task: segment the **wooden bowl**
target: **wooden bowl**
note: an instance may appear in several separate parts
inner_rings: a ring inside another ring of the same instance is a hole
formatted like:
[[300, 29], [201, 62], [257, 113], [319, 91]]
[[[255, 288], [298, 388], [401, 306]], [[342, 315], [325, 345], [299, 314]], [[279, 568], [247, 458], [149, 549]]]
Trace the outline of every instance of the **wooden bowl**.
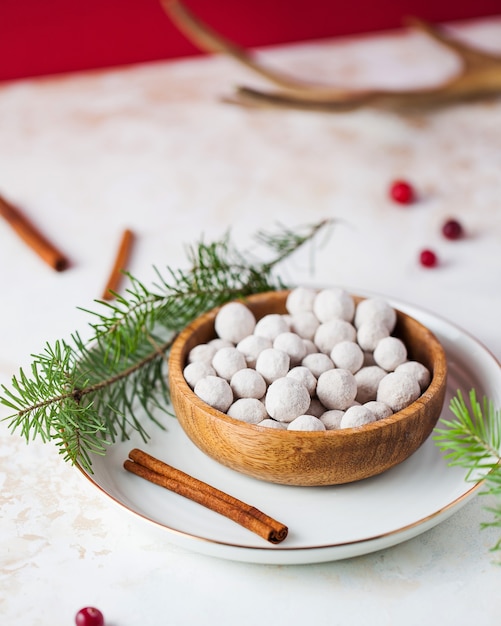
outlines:
[[[332, 485], [353, 482], [379, 474], [403, 461], [419, 448], [431, 433], [440, 415], [445, 396], [447, 368], [444, 350], [432, 332], [416, 320], [397, 310], [397, 325], [393, 334], [401, 338], [407, 346], [409, 358], [423, 363], [432, 373], [431, 383], [422, 395], [409, 406], [389, 417], [358, 428], [313, 432], [278, 430], [238, 421], [209, 406], [196, 396], [184, 379], [183, 372], [189, 351], [196, 345], [207, 342], [215, 337], [214, 322], [218, 308], [199, 317], [182, 331], [172, 346], [169, 361], [169, 381], [172, 403], [180, 423], [189, 438], [206, 454], [222, 464], [244, 474], [273, 483], [308, 486]], [[258, 320], [268, 313], [284, 313], [287, 291], [260, 294], [249, 297], [245, 302]], [[354, 296], [356, 303], [363, 298]]]

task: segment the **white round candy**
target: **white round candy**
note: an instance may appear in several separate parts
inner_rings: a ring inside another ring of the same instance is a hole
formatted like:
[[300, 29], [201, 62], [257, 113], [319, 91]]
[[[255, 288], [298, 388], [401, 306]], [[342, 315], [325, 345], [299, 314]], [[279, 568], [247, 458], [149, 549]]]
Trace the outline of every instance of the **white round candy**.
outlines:
[[190, 363], [184, 368], [183, 373], [185, 379], [189, 386], [193, 389], [198, 381], [203, 378], [207, 376], [215, 376], [216, 373], [213, 367], [208, 363], [204, 361], [196, 361], [191, 363]]
[[216, 371], [217, 375], [229, 381], [238, 370], [246, 368], [247, 364], [244, 355], [235, 348], [226, 347], [217, 351], [212, 360], [212, 365]]
[[316, 352], [309, 354], [303, 359], [301, 364], [309, 369], [312, 373], [317, 379], [324, 372], [333, 369], [334, 365], [330, 357], [326, 354]]
[[305, 413], [310, 404], [310, 396], [305, 386], [291, 378], [283, 377], [273, 382], [269, 387], [266, 395], [265, 402], [266, 409], [270, 417], [282, 422], [290, 422], [300, 415]]
[[392, 409], [389, 406], [382, 402], [373, 401], [369, 401], [363, 405], [371, 411], [374, 415], [377, 420], [383, 419], [392, 415], [393, 413]]
[[357, 392], [357, 385], [353, 374], [347, 370], [343, 369], [332, 369], [321, 374], [317, 382], [317, 395], [322, 404], [328, 409], [337, 409], [344, 410], [351, 406], [355, 399]]
[[316, 331], [319, 327], [320, 323], [316, 317], [312, 312], [302, 312], [296, 314], [291, 317], [291, 330], [304, 339], [313, 340]]
[[340, 288], [331, 288], [321, 290], [317, 295], [314, 302], [313, 311], [321, 323], [336, 318], [343, 319], [350, 322], [353, 318], [355, 310], [355, 304], [353, 299], [349, 293]]
[[410, 375], [417, 380], [418, 383], [422, 392], [429, 386], [431, 380], [431, 376], [430, 372], [422, 363], [415, 361], [406, 361], [400, 365], [394, 370], [397, 372], [406, 373]]
[[254, 315], [243, 303], [237, 302], [231, 302], [222, 306], [215, 318], [215, 330], [219, 338], [230, 341], [235, 344], [248, 335], [253, 333], [256, 323]]
[[418, 382], [407, 374], [393, 372], [386, 375], [379, 384], [377, 395], [377, 401], [386, 403], [394, 412], [398, 412], [412, 403], [420, 396], [421, 392]]
[[356, 337], [358, 343], [363, 351], [373, 351], [376, 347], [379, 341], [384, 338], [389, 336], [390, 332], [386, 325], [385, 325], [379, 321], [368, 321], [363, 323], [362, 323], [358, 329]]
[[267, 338], [273, 341], [279, 334], [289, 331], [289, 327], [283, 315], [275, 314], [268, 314], [262, 318], [257, 322], [254, 330], [254, 334]]
[[296, 366], [289, 371], [285, 376], [292, 378], [296, 380], [305, 386], [308, 390], [310, 396], [314, 395], [316, 388], [317, 383], [316, 379], [308, 368], [304, 366]]
[[313, 341], [307, 339], [303, 339], [306, 351], [306, 355], [307, 355], [319, 352]]
[[288, 331], [290, 331], [291, 330], [292, 316], [288, 314], [282, 314], [281, 316], [282, 318], [286, 323]]
[[268, 417], [265, 407], [260, 400], [253, 398], [240, 398], [233, 403], [229, 408], [227, 412], [228, 416], [241, 421], [252, 424], [258, 424]]
[[192, 363], [198, 361], [202, 361], [210, 364], [214, 356], [217, 351], [216, 347], [212, 345], [207, 343], [208, 344], [199, 344], [193, 347], [190, 351], [188, 355], [188, 363]]
[[225, 380], [216, 376], [208, 376], [201, 379], [196, 383], [194, 390], [196, 395], [210, 406], [222, 412], [226, 412], [233, 401], [233, 394], [229, 383]]
[[273, 348], [281, 350], [289, 355], [290, 361], [290, 365], [294, 366], [301, 362], [306, 355], [306, 348], [303, 339], [298, 335], [292, 332], [285, 332], [278, 335], [273, 342]]
[[380, 340], [375, 349], [373, 354], [375, 363], [387, 371], [393, 371], [400, 365], [406, 361], [407, 357], [407, 350], [405, 345], [401, 339], [392, 336], [390, 336]]
[[352, 406], [345, 411], [340, 423], [340, 429], [359, 427], [374, 422], [376, 419], [373, 413], [365, 406]]
[[285, 376], [289, 370], [290, 364], [290, 358], [285, 352], [271, 348], [262, 350], [257, 359], [255, 368], [263, 377], [268, 384], [269, 384], [276, 380]]
[[356, 308], [354, 323], [358, 329], [364, 322], [380, 322], [387, 327], [390, 334], [393, 331], [396, 324], [397, 317], [396, 312], [387, 301], [381, 298], [369, 298], [359, 302]]
[[351, 341], [342, 341], [335, 345], [332, 350], [330, 356], [336, 367], [344, 369], [347, 369], [353, 373], [359, 370], [362, 366], [364, 362], [364, 354], [358, 343]]
[[308, 414], [304, 414], [299, 416], [289, 423], [287, 430], [298, 431], [325, 431], [326, 429], [325, 425], [316, 417]]
[[320, 325], [315, 333], [314, 342], [321, 353], [330, 354], [334, 346], [342, 341], [356, 341], [356, 329], [348, 321], [336, 318], [321, 324]]
[[267, 387], [265, 380], [257, 371], [251, 368], [246, 368], [238, 371], [233, 375], [230, 382], [230, 386], [233, 392], [235, 398], [251, 398], [260, 399], [265, 395]]
[[258, 336], [253, 334], [246, 337], [237, 344], [237, 349], [244, 354], [247, 363], [249, 367], [255, 367], [257, 358], [263, 350], [272, 347], [272, 341], [267, 338]]
[[213, 346], [216, 350], [216, 351], [224, 347], [235, 347], [233, 343], [233, 342], [217, 337], [208, 342], [208, 345]]
[[335, 409], [324, 412], [319, 419], [324, 425], [327, 430], [336, 430], [340, 428], [341, 420], [344, 414], [344, 411]]
[[360, 368], [362, 369], [355, 373], [355, 377], [357, 388], [356, 400], [362, 404], [376, 399], [378, 387], [380, 382], [388, 373], [377, 365]]
[[294, 315], [313, 310], [313, 304], [316, 296], [316, 292], [314, 289], [303, 287], [298, 287], [292, 290], [291, 290], [286, 299], [286, 308], [289, 314]]

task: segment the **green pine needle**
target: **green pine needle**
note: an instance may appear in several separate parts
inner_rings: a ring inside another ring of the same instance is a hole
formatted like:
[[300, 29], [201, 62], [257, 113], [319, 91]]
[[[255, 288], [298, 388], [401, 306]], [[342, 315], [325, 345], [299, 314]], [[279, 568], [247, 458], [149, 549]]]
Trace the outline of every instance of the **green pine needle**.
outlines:
[[103, 455], [109, 445], [119, 440], [126, 440], [134, 430], [146, 441], [150, 437], [142, 424], [144, 414], [160, 427], [156, 411], [168, 411], [170, 398], [167, 382], [166, 364], [169, 350], [178, 333], [190, 322], [204, 312], [231, 300], [262, 292], [284, 288], [284, 283], [273, 274], [276, 267], [333, 222], [328, 219], [296, 230], [280, 227], [273, 233], [258, 233], [255, 238], [271, 259], [259, 262], [250, 252], [240, 253], [233, 245], [228, 234], [219, 241], [207, 244], [203, 242], [187, 249], [188, 269], [167, 268], [165, 277], [156, 269], [157, 283], [151, 289], [129, 274], [130, 286], [124, 296], [117, 295], [114, 302], [99, 302], [100, 311], [84, 310], [90, 315], [91, 338], [85, 342], [76, 331], [69, 341], [60, 340], [51, 345], [47, 344], [40, 354], [34, 355], [29, 375], [21, 369], [12, 379], [10, 388], [3, 386], [0, 402], [14, 412], [5, 419], [13, 432], [19, 432], [28, 441], [38, 438], [45, 442], [53, 441], [65, 459], [92, 472], [92, 455]]
[[[489, 495], [501, 499], [501, 410], [496, 410], [492, 401], [485, 397], [480, 402], [477, 398], [476, 392], [473, 388], [469, 394], [469, 407], [459, 389], [457, 395], [451, 399], [450, 409], [456, 419], [440, 419], [441, 428], [436, 428], [434, 438], [438, 446], [444, 453], [449, 465], [464, 467], [467, 471], [466, 480], [477, 483], [483, 481], [483, 488], [479, 495]], [[484, 508], [492, 515], [492, 520], [481, 524], [481, 528], [492, 527], [501, 528], [501, 502], [498, 506]], [[501, 550], [501, 543], [500, 539], [491, 550]]]

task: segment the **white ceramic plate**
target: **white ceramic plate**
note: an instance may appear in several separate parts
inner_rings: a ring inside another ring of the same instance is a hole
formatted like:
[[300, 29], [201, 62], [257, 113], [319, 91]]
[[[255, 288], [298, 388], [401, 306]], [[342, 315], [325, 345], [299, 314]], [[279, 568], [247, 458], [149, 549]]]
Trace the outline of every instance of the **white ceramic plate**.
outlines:
[[[131, 441], [113, 445], [105, 457], [96, 457], [93, 461], [94, 475], [85, 477], [127, 512], [138, 517], [140, 522], [160, 531], [160, 537], [197, 552], [233, 560], [270, 564], [293, 564], [322, 562], [350, 558], [392, 546], [416, 536], [443, 521], [465, 504], [479, 488], [465, 482], [465, 470], [448, 466], [431, 437], [405, 462], [379, 476], [348, 485], [325, 487], [293, 487], [270, 484], [247, 477], [224, 467], [207, 457], [189, 441], [174, 418], [169, 418], [164, 432], [151, 425], [152, 440], [147, 446], [135, 436]], [[255, 506], [288, 526], [290, 535], [276, 547], [227, 519], [178, 495], [151, 484], [125, 471], [122, 466], [132, 447], [143, 448], [151, 454]], [[430, 328], [439, 338], [447, 354], [449, 368], [448, 387], [443, 414], [450, 418], [449, 401], [459, 388], [466, 394], [473, 386], [481, 397], [484, 393], [500, 406], [501, 368], [495, 357], [472, 337], [447, 321], [419, 309], [393, 301], [394, 306], [414, 317]]]

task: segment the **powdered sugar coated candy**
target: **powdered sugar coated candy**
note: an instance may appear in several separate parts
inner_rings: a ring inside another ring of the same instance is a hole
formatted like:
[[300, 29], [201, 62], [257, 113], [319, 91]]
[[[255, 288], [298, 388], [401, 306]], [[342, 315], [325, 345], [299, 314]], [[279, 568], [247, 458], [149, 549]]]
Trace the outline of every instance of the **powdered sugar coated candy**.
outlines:
[[330, 356], [335, 366], [339, 368], [346, 369], [354, 373], [360, 369], [364, 362], [364, 354], [358, 343], [351, 341], [342, 341], [335, 345], [332, 350]]
[[356, 331], [353, 325], [346, 320], [335, 318], [323, 323], [319, 325], [314, 337], [314, 342], [321, 353], [330, 354], [334, 346], [342, 341], [356, 341]]
[[244, 354], [248, 367], [255, 367], [257, 358], [263, 350], [272, 347], [272, 341], [265, 337], [258, 336], [253, 334], [246, 337], [237, 344], [237, 349]]
[[332, 319], [337, 318], [352, 322], [355, 311], [355, 303], [351, 295], [343, 289], [339, 288], [329, 288], [318, 291], [314, 301], [313, 310], [315, 314], [321, 323], [326, 322]]
[[397, 317], [395, 309], [384, 299], [375, 297], [377, 298], [368, 298], [359, 302], [356, 308], [354, 324], [358, 329], [364, 322], [380, 322], [387, 327], [389, 333], [393, 332], [396, 324]]
[[395, 413], [407, 407], [419, 397], [421, 393], [419, 383], [408, 374], [402, 373], [390, 372], [379, 383], [377, 395], [377, 401], [386, 403]]
[[344, 414], [344, 411], [336, 409], [332, 409], [323, 413], [320, 417], [320, 421], [325, 425], [326, 430], [336, 430], [340, 428], [341, 420]]
[[226, 347], [217, 351], [212, 360], [212, 365], [216, 371], [217, 375], [229, 381], [238, 370], [246, 368], [247, 364], [244, 355], [235, 348]]
[[288, 314], [282, 314], [281, 316], [284, 321], [286, 322], [287, 328], [290, 332], [291, 328], [292, 320], [292, 316]]
[[217, 374], [211, 364], [204, 361], [195, 361], [190, 363], [184, 368], [183, 373], [185, 379], [189, 386], [193, 389], [198, 381], [203, 378], [207, 376], [214, 376]]
[[416, 361], [406, 361], [400, 365], [394, 370], [397, 372], [406, 373], [412, 376], [418, 383], [420, 386], [422, 392], [427, 388], [430, 383], [431, 379], [431, 375], [429, 370], [421, 363]]
[[308, 355], [302, 360], [302, 365], [308, 368], [317, 379], [322, 373], [331, 369], [335, 366], [329, 356], [326, 354], [316, 352]]
[[224, 347], [235, 347], [234, 343], [230, 341], [216, 337], [208, 342], [208, 345], [213, 346], [216, 350], [216, 351]]
[[356, 340], [364, 352], [372, 352], [376, 347], [380, 340], [390, 335], [388, 327], [381, 322], [382, 321], [368, 321], [361, 324], [357, 331]]
[[405, 362], [407, 358], [407, 350], [405, 344], [397, 337], [390, 336], [380, 340], [373, 353], [376, 364], [389, 372], [394, 371], [397, 367]]
[[342, 418], [340, 424], [340, 429], [359, 427], [376, 421], [374, 414], [366, 407], [362, 405], [358, 406], [353, 406], [347, 409]]
[[306, 351], [306, 355], [307, 355], [319, 352], [313, 341], [307, 339], [303, 339]]
[[374, 401], [369, 401], [363, 405], [372, 412], [377, 420], [383, 419], [392, 415], [393, 413], [392, 409], [389, 406], [382, 402]]
[[310, 395], [313, 396], [315, 392], [316, 388], [317, 381], [310, 370], [304, 366], [297, 366], [291, 369], [290, 369], [286, 376], [295, 379], [306, 387]]
[[296, 431], [326, 431], [325, 425], [321, 421], [321, 420], [314, 416], [306, 414], [303, 414], [294, 419], [293, 421], [288, 424], [287, 430]]
[[227, 412], [228, 416], [241, 421], [252, 424], [257, 424], [268, 418], [266, 408], [260, 400], [253, 398], [241, 398], [232, 403]]
[[269, 386], [265, 400], [265, 406], [268, 414], [272, 418], [282, 422], [290, 422], [300, 415], [304, 414], [310, 405], [310, 396], [306, 387], [297, 381], [291, 378], [284, 377], [276, 380]]
[[245, 337], [253, 333], [256, 325], [255, 317], [248, 307], [242, 303], [238, 302], [231, 302], [222, 306], [215, 318], [215, 330], [219, 338], [230, 341], [235, 345]]
[[195, 386], [194, 393], [202, 400], [212, 407], [220, 411], [225, 413], [233, 402], [233, 393], [229, 384], [225, 379], [215, 376], [207, 376], [207, 377], [200, 379]]
[[290, 361], [290, 365], [294, 366], [301, 362], [306, 355], [306, 348], [303, 339], [298, 335], [292, 332], [285, 332], [278, 335], [273, 342], [273, 348], [284, 351], [285, 353], [289, 355]]
[[255, 369], [250, 368], [246, 368], [237, 371], [232, 377], [230, 382], [230, 386], [233, 392], [235, 398], [250, 398], [259, 399], [265, 396], [267, 386], [265, 380]]
[[263, 317], [257, 322], [254, 330], [254, 334], [267, 338], [273, 341], [279, 334], [289, 331], [289, 326], [283, 315], [277, 314], [268, 314]]
[[313, 340], [316, 332], [320, 324], [314, 313], [308, 311], [303, 312], [291, 316], [291, 322], [290, 326], [292, 331], [296, 333], [304, 339]]
[[190, 351], [184, 373], [188, 385], [209, 405], [237, 419], [278, 429], [300, 417], [298, 425], [307, 420], [318, 421], [328, 430], [340, 428], [342, 418], [346, 427], [360, 426], [366, 418], [370, 421], [383, 419], [400, 410], [415, 400], [429, 385], [431, 378], [429, 370], [418, 361], [407, 361], [407, 350], [403, 341], [391, 335], [396, 323], [397, 312], [382, 298], [369, 298], [356, 305], [354, 299], [342, 289], [325, 289], [321, 291], [300, 287], [288, 293], [285, 315], [269, 314], [257, 321], [251, 311], [241, 302], [224, 305], [216, 316], [216, 338], [195, 347]]
[[309, 288], [300, 286], [291, 290], [286, 299], [286, 311], [293, 316], [305, 312], [311, 312], [313, 309], [313, 305], [317, 294], [316, 290]]
[[272, 348], [262, 350], [257, 359], [255, 369], [260, 373], [268, 384], [280, 378], [285, 377], [290, 367], [290, 359], [286, 352]]
[[190, 351], [188, 355], [188, 363], [192, 363], [198, 361], [202, 361], [206, 362], [210, 364], [217, 350], [215, 346], [208, 343], [200, 344], [193, 347]]
[[357, 392], [357, 385], [353, 374], [347, 370], [343, 369], [332, 369], [321, 374], [317, 382], [317, 395], [322, 404], [328, 409], [337, 409], [344, 410], [351, 406], [355, 399]]
[[376, 399], [380, 381], [387, 375], [387, 372], [378, 366], [374, 365], [361, 368], [358, 372], [355, 373], [355, 377], [357, 388], [356, 400], [362, 404]]

